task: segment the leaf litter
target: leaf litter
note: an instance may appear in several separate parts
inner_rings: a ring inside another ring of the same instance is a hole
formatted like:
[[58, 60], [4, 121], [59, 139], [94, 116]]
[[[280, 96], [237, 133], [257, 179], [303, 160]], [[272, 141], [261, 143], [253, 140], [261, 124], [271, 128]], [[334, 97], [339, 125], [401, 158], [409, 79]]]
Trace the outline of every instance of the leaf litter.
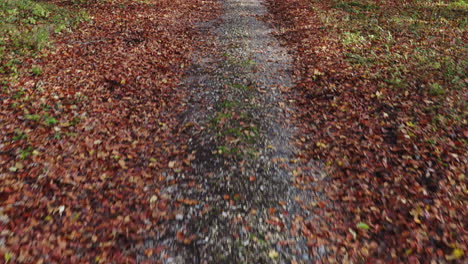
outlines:
[[[63, 8], [86, 10], [91, 18], [70, 31], [54, 35], [54, 44], [38, 55], [15, 61], [17, 76], [2, 72], [0, 150], [0, 253], [6, 263], [113, 262], [213, 263], [228, 262], [288, 263], [315, 262], [332, 263], [463, 262], [466, 257], [466, 178], [466, 117], [463, 113], [466, 94], [466, 57], [461, 46], [467, 41], [462, 19], [467, 10], [463, 1], [344, 1], [267, 0], [269, 15], [259, 1], [108, 1], [49, 1]], [[273, 62], [278, 56], [292, 57], [295, 62]], [[290, 54], [271, 37], [274, 32]], [[273, 32], [262, 20], [277, 26]]]

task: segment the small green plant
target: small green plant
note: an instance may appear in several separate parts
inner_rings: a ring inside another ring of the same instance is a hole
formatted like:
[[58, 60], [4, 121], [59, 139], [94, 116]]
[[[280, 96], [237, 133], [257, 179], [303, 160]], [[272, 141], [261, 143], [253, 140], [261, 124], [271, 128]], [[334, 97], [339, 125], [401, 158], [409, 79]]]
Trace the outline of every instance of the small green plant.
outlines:
[[350, 53], [346, 54], [346, 56], [351, 63], [359, 65], [367, 65], [372, 63], [376, 60], [375, 59], [362, 56], [361, 55], [352, 53]]
[[239, 102], [235, 101], [226, 100], [222, 102], [219, 105], [221, 109], [231, 109], [239, 104]]
[[12, 140], [15, 141], [17, 141], [22, 140], [27, 138], [26, 134], [23, 131], [19, 130], [15, 130], [15, 136], [13, 136]]
[[404, 79], [402, 79], [402, 77], [396, 74], [392, 74], [392, 77], [389, 79], [384, 80], [389, 84], [396, 88], [401, 89], [406, 87], [407, 85]]
[[363, 12], [379, 8], [375, 5], [370, 3], [367, 2], [369, 1], [365, 1], [359, 0], [361, 1], [349, 1], [351, 2], [341, 1], [337, 2], [333, 7], [339, 9], [341, 9], [347, 12], [351, 13], [355, 13], [360, 14], [358, 13]]
[[20, 90], [15, 93], [14, 92], [13, 99], [15, 99], [16, 100], [22, 98], [25, 93], [25, 90], [24, 89], [20, 89]]
[[232, 115], [233, 114], [229, 113], [218, 112], [217, 114], [216, 112], [215, 118], [214, 116], [211, 120], [211, 123], [216, 126], [219, 124], [222, 119], [228, 119], [232, 117]]
[[343, 35], [341, 39], [342, 43], [346, 46], [360, 45], [365, 43], [367, 39], [358, 32], [344, 32]]
[[57, 140], [60, 140], [62, 138], [62, 134], [60, 132], [56, 132], [56, 134], [55, 132], [53, 138]]
[[222, 146], [218, 146], [217, 149], [218, 154], [230, 155], [239, 156], [240, 154], [240, 150], [238, 148], [234, 147]]
[[249, 90], [249, 86], [241, 84], [238, 84], [236, 83], [231, 85], [233, 88], [245, 91]]
[[47, 115], [44, 115], [44, 124], [48, 126], [52, 126], [57, 124], [58, 122], [55, 118]]
[[436, 83], [434, 83], [430, 85], [429, 94], [433, 96], [439, 96], [444, 94], [445, 92], [443, 88], [440, 84]]
[[26, 114], [25, 117], [25, 119], [32, 121], [35, 121], [36, 122], [40, 120], [40, 116], [37, 114]]
[[28, 158], [32, 154], [34, 149], [30, 146], [27, 147], [27, 148], [20, 150], [19, 155], [20, 159], [24, 160]]
[[78, 124], [81, 120], [80, 117], [75, 117], [69, 122], [70, 126], [74, 126]]
[[31, 74], [35, 76], [39, 76], [42, 75], [42, 68], [39, 66], [33, 66], [31, 69]]
[[244, 67], [248, 67], [255, 66], [257, 64], [254, 60], [248, 59], [246, 60], [244, 60], [239, 63], [240, 65]]
[[452, 2], [449, 5], [449, 7], [467, 8], [468, 8], [468, 3], [464, 0], [456, 0]]

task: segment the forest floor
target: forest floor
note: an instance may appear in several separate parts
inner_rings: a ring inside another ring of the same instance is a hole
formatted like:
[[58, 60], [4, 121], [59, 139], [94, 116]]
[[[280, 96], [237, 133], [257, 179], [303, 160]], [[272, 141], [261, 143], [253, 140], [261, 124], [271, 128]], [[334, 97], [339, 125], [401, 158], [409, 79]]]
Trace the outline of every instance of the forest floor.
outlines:
[[461, 263], [466, 261], [467, 243], [467, 161], [466, 86], [467, 82], [466, 23], [468, 8], [465, 1], [283, 0], [185, 0], [64, 1], [0, 0], [0, 222], [0, 255], [7, 263], [401, 263]]

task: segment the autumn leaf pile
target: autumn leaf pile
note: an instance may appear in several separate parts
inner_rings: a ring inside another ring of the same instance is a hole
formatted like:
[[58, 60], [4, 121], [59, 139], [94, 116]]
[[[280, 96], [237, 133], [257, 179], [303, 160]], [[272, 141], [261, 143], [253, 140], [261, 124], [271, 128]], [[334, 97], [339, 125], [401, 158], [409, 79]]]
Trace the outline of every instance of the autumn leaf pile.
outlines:
[[[71, 32], [56, 37], [52, 46], [41, 55], [24, 59], [18, 67], [18, 77], [0, 76], [7, 81], [0, 93], [0, 254], [3, 260], [12, 262], [37, 263], [67, 262], [94, 263], [125, 262], [135, 258], [130, 251], [145, 237], [157, 234], [159, 220], [171, 214], [165, 212], [168, 202], [158, 196], [158, 189], [165, 181], [162, 168], [178, 169], [185, 154], [173, 144], [179, 140], [175, 118], [185, 107], [178, 103], [185, 93], [176, 89], [177, 82], [188, 65], [190, 55], [196, 44], [193, 27], [199, 21], [212, 17], [214, 3], [209, 1], [158, 0], [154, 1], [78, 1], [74, 5], [67, 1], [54, 1], [54, 3], [70, 10], [86, 11], [91, 19], [77, 27]], [[41, 72], [29, 74], [31, 65], [40, 66]]]
[[310, 244], [324, 243], [332, 253], [325, 262], [346, 263], [408, 263], [464, 262], [467, 252], [466, 165], [467, 160], [466, 93], [467, 72], [466, 43], [466, 4], [461, 1], [344, 1], [268, 0], [272, 20], [280, 30], [279, 38], [295, 52], [295, 74], [299, 81], [291, 98], [297, 100], [298, 116], [304, 134], [298, 140], [303, 161], [318, 160], [325, 162], [328, 182], [317, 187], [326, 192], [328, 198], [321, 202], [326, 206], [316, 212], [330, 224], [326, 227], [314, 228], [314, 223], [305, 223]]

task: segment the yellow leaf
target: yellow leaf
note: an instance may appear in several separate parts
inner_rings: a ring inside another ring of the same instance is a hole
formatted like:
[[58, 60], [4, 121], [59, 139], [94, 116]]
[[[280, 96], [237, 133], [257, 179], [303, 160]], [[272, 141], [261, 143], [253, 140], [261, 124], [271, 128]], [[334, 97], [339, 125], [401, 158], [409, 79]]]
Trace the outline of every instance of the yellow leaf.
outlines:
[[423, 213], [423, 210], [418, 206], [414, 208], [410, 211], [410, 215], [412, 215], [415, 222], [419, 224], [421, 224], [421, 222], [419, 218], [419, 215], [420, 217]]
[[122, 167], [120, 168], [127, 169], [127, 167], [125, 161], [122, 159], [121, 158], [118, 162], [118, 164]]
[[168, 163], [168, 167], [170, 168], [174, 168], [175, 164], [175, 161], [171, 161]]
[[11, 253], [10, 252], [6, 252], [4, 256], [5, 262], [6, 263], [10, 261], [11, 257]]
[[273, 259], [275, 259], [279, 257], [279, 255], [277, 251], [275, 250], [270, 250], [269, 253], [269, 257]]
[[323, 75], [325, 74], [317, 69], [314, 69], [314, 75], [318, 75], [319, 77], [319, 75]]
[[301, 170], [299, 167], [298, 169], [294, 169], [293, 172], [293, 176], [296, 177], [300, 175], [302, 171]]
[[450, 261], [451, 260], [453, 260], [460, 259], [464, 254], [463, 250], [458, 248], [454, 248], [451, 255], [446, 256], [446, 259]]
[[316, 145], [317, 147], [322, 148], [326, 148], [327, 146], [325, 143], [321, 142], [317, 142]]

